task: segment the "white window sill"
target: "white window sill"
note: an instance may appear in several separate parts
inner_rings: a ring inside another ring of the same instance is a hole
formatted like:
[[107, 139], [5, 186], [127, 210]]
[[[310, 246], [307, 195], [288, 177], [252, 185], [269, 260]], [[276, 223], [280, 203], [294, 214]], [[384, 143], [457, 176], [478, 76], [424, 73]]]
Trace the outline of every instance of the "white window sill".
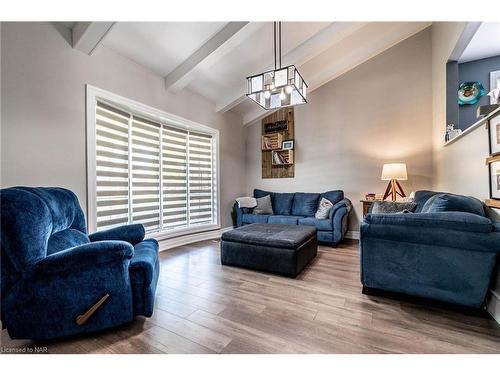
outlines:
[[146, 238], [153, 238], [159, 241], [165, 240], [178, 237], [205, 232], [216, 230], [220, 230], [221, 226], [217, 224], [212, 224], [208, 225], [202, 225], [190, 228], [171, 231], [165, 231], [146, 234]]

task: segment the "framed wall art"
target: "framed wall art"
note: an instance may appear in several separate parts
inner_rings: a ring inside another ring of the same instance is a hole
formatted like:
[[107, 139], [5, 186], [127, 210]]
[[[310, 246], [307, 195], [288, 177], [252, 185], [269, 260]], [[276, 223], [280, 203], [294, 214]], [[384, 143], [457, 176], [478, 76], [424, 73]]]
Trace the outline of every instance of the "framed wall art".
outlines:
[[496, 200], [500, 200], [500, 155], [492, 156], [486, 159], [486, 163], [488, 164], [489, 170], [490, 196], [490, 198]]
[[489, 150], [491, 155], [495, 155], [500, 154], [500, 112], [498, 115], [489, 120], [488, 130], [489, 134], [489, 146], [490, 150]]

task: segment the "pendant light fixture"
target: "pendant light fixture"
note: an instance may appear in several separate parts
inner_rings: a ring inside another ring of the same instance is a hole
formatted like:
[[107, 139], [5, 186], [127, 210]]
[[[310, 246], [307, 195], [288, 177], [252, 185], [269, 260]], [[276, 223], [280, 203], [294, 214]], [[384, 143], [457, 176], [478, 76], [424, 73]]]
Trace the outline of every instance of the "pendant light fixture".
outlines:
[[307, 85], [294, 65], [282, 67], [281, 39], [281, 22], [273, 22], [273, 27], [274, 65], [274, 69], [260, 74], [247, 77], [247, 96], [262, 107], [267, 110], [307, 103], [306, 97], [307, 95]]

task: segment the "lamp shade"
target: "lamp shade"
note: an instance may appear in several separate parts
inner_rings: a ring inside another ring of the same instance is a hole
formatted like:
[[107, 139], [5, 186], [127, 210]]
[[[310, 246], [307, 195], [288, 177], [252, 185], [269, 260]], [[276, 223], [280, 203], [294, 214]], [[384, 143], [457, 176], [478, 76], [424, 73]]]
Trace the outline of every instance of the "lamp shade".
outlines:
[[408, 179], [407, 175], [407, 171], [406, 164], [404, 163], [391, 163], [387, 164], [384, 164], [383, 167], [381, 178], [381, 180], [390, 180], [394, 179], [401, 180], [406, 180]]

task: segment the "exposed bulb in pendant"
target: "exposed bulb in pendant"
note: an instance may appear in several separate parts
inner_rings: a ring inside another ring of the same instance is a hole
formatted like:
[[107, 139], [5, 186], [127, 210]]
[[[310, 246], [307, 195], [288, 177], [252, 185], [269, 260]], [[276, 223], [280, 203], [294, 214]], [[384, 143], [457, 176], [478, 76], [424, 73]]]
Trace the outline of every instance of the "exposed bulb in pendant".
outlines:
[[291, 94], [293, 90], [293, 87], [291, 85], [287, 85], [289, 86], [286, 86], [285, 90], [287, 94]]
[[280, 98], [282, 101], [286, 99], [286, 96], [283, 90], [282, 90], [280, 94]]
[[265, 99], [269, 99], [271, 95], [271, 92], [269, 90], [265, 90], [267, 91], [264, 91], [264, 97]]

